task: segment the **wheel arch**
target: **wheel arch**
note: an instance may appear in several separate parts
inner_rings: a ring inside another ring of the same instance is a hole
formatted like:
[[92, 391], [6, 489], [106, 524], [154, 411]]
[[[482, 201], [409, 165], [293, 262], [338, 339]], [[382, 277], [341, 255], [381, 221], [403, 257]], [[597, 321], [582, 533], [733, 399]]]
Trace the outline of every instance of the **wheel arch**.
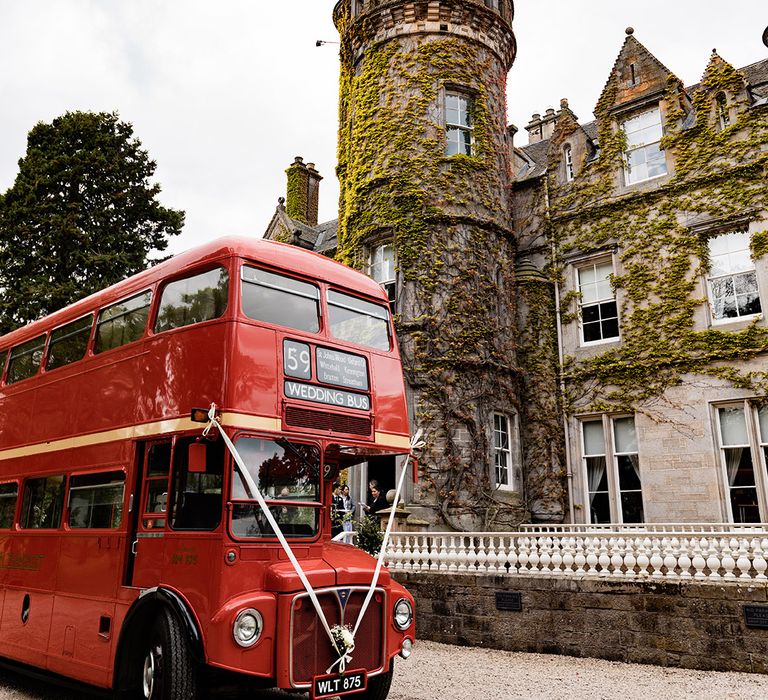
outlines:
[[188, 641], [193, 660], [201, 665], [205, 663], [205, 654], [203, 640], [198, 623], [190, 607], [180, 594], [167, 588], [159, 587], [145, 590], [134, 602], [125, 617], [118, 638], [114, 664], [114, 690], [129, 690], [131, 679], [130, 671], [143, 660], [143, 648], [142, 642], [148, 630], [156, 621], [161, 610], [168, 609], [181, 624]]

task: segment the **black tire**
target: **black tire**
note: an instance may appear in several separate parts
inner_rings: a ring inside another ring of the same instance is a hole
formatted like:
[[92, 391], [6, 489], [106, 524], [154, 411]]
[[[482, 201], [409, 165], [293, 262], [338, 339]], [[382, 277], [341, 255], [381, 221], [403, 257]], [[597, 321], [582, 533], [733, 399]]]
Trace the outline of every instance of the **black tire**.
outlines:
[[364, 692], [348, 696], [353, 700], [386, 700], [392, 683], [394, 672], [394, 661], [389, 671], [383, 674], [369, 678], [367, 688]]
[[189, 644], [177, 619], [168, 609], [164, 608], [160, 613], [149, 637], [150, 641], [146, 648], [139, 667], [139, 697], [148, 700], [194, 700], [197, 696], [197, 670], [190, 651]]

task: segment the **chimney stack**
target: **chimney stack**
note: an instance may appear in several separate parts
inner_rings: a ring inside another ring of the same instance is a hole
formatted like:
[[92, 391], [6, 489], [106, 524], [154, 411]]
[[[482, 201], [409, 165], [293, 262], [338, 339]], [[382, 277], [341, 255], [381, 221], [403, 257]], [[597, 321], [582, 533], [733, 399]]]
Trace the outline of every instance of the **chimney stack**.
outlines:
[[319, 184], [322, 178], [315, 168], [314, 163], [305, 164], [302, 157], [297, 156], [291, 166], [286, 170], [287, 180], [286, 212], [290, 217], [310, 226], [316, 226], [318, 222], [319, 190]]

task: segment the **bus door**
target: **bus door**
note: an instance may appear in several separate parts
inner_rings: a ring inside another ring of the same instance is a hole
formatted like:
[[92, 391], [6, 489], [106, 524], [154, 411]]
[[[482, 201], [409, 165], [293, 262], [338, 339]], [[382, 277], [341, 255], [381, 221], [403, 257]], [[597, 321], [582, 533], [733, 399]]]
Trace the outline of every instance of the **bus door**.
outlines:
[[138, 508], [134, 531], [131, 540], [130, 561], [127, 569], [128, 585], [143, 588], [155, 586], [160, 582], [163, 568], [167, 527], [169, 485], [172, 448], [171, 439], [146, 444], [133, 502], [138, 502]]

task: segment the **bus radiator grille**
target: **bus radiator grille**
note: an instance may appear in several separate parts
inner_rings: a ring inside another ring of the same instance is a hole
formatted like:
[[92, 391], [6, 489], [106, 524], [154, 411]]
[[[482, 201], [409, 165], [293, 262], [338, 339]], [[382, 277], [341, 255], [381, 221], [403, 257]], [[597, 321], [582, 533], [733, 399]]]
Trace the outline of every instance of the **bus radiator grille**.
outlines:
[[[305, 594], [294, 600], [292, 620], [292, 680], [294, 685], [309, 684], [315, 675], [323, 675], [337, 657], [332, 652], [328, 638], [319, 621], [311, 602]], [[364, 619], [356, 635], [356, 646], [349, 670], [365, 669], [369, 672], [380, 671], [384, 665], [384, 592], [377, 590], [370, 603]], [[367, 591], [360, 589], [351, 592], [343, 614], [339, 598], [334, 590], [318, 592], [318, 598], [329, 625], [344, 624], [354, 628]]]
[[370, 436], [372, 427], [370, 418], [326, 413], [290, 406], [286, 408], [285, 421], [288, 425], [305, 428], [366, 436]]

